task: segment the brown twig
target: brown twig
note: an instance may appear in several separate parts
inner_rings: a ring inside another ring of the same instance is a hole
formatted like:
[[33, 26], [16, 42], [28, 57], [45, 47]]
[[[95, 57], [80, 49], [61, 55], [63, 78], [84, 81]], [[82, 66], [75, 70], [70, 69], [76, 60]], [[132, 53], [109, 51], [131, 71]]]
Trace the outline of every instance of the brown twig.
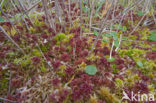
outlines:
[[70, 28], [72, 26], [72, 22], [71, 15], [71, 0], [68, 0], [68, 8], [69, 8], [68, 13], [70, 24]]
[[91, 12], [89, 22], [89, 33], [91, 31], [92, 23], [92, 18], [94, 10], [94, 1], [94, 0], [92, 2], [92, 3], [91, 7], [92, 8], [93, 8], [93, 9], [90, 10], [92, 11]]
[[[80, 0], [80, 25], [81, 27], [82, 21], [82, 0]], [[80, 27], [80, 38], [81, 38], [82, 30]]]
[[143, 16], [139, 22], [135, 27], [130, 34], [130, 35], [133, 34], [138, 27], [141, 23], [145, 17], [148, 12], [146, 12]]
[[48, 12], [47, 1], [48, 0], [42, 0], [42, 2], [44, 9], [46, 20], [46, 21], [49, 25], [52, 29], [53, 27], [53, 29], [56, 33], [56, 28], [55, 28], [53, 20], [52, 21]]
[[15, 101], [9, 100], [4, 98], [0, 98], [0, 100], [7, 102], [14, 103], [18, 103]]
[[103, 31], [107, 29], [104, 27], [105, 22], [108, 18], [111, 8], [112, 10], [112, 5], [108, 10], [106, 14], [106, 16], [102, 21], [101, 27], [99, 28], [101, 28], [98, 35], [96, 40], [95, 40], [91, 49], [89, 53], [89, 56], [91, 54], [95, 47], [99, 38], [101, 37]]
[[28, 14], [25, 9], [23, 5], [20, 0], [18, 0], [19, 3], [23, 11], [23, 15], [24, 13], [29, 19], [32, 25], [33, 25], [33, 24], [29, 16], [28, 15]]
[[[27, 29], [28, 31], [29, 29], [29, 27], [26, 21], [23, 16], [22, 14], [21, 17], [24, 22]], [[18, 8], [14, 1], [15, 0], [11, 0], [11, 4], [14, 5], [12, 6], [18, 10]], [[21, 13], [21, 10], [20, 11]]]
[[9, 23], [10, 21], [10, 23], [17, 32], [18, 32], [18, 31], [10, 20], [7, 14], [5, 13], [4, 12], [0, 6], [0, 9], [1, 13], [5, 16], [8, 21]]
[[15, 46], [24, 54], [25, 54], [24, 50], [21, 48], [20, 47], [9, 35], [0, 25], [0, 29], [3, 33]]

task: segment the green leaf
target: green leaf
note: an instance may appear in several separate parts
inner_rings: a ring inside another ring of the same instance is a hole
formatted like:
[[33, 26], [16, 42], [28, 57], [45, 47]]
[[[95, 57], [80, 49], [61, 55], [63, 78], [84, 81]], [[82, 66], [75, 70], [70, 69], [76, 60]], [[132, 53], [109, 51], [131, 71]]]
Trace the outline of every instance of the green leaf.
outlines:
[[127, 37], [123, 37], [122, 40], [128, 40], [128, 38]]
[[117, 35], [114, 35], [113, 38], [115, 41], [119, 39], [118, 38]]
[[4, 22], [4, 18], [2, 17], [0, 17], [0, 22]]
[[143, 66], [142, 62], [140, 60], [139, 62], [138, 60], [137, 65], [142, 68]]
[[118, 34], [116, 32], [112, 32], [111, 31], [110, 35], [114, 36]]
[[119, 29], [123, 31], [126, 31], [127, 29], [127, 27], [126, 26], [118, 25], [118, 24], [114, 26], [114, 28]]
[[138, 12], [137, 15], [142, 16], [145, 14], [142, 12]]
[[125, 31], [127, 30], [127, 27], [125, 26], [123, 26], [122, 30]]
[[114, 40], [118, 40], [117, 33], [116, 32], [112, 32], [111, 31], [110, 36], [111, 34]]
[[86, 4], [88, 3], [88, 0], [84, 0], [83, 3]]
[[119, 46], [119, 41], [117, 40], [114, 41], [114, 46], [117, 47]]
[[113, 58], [108, 58], [108, 62], [112, 62], [115, 61], [115, 58], [111, 57]]
[[108, 43], [109, 41], [110, 40], [106, 40], [104, 37], [102, 40], [102, 41]]
[[122, 25], [116, 25], [116, 29], [118, 29], [122, 30]]
[[94, 35], [96, 36], [100, 34], [96, 31], [94, 31]]
[[92, 65], [87, 65], [89, 66], [86, 66], [85, 72], [90, 75], [95, 75], [97, 71], [97, 70], [96, 66]]
[[117, 34], [116, 32], [110, 32], [110, 34], [107, 33], [102, 36], [111, 37], [113, 37], [114, 40], [117, 40], [118, 39]]
[[88, 7], [84, 6], [86, 7], [83, 7], [83, 11], [86, 13], [88, 11]]
[[106, 33], [106, 34], [103, 35], [107, 37], [112, 37], [112, 35]]
[[153, 31], [148, 39], [151, 41], [156, 41], [156, 31]]
[[98, 13], [102, 7], [102, 6], [105, 2], [105, 0], [100, 0], [100, 2], [96, 2], [95, 1], [95, 5], [97, 3], [97, 8], [95, 14], [96, 17]]

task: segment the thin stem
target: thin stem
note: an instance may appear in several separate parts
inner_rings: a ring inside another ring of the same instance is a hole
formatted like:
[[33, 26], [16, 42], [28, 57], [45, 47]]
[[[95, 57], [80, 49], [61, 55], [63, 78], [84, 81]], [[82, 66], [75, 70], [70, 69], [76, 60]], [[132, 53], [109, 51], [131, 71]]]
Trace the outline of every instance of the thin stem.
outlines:
[[122, 35], [121, 33], [119, 41], [119, 45], [115, 50], [116, 52], [119, 48], [122, 40]]
[[156, 25], [156, 18], [153, 12], [152, 11], [152, 15], [155, 23]]
[[131, 9], [131, 15], [132, 27], [134, 26], [133, 23], [134, 25], [133, 20], [133, 11]]
[[138, 27], [141, 23], [145, 17], [148, 12], [146, 12], [138, 23], [135, 27], [130, 34], [130, 35], [133, 34]]
[[20, 47], [9, 35], [0, 25], [0, 29], [4, 34], [16, 47], [24, 54], [25, 54], [24, 50], [21, 48]]
[[25, 11], [27, 13], [35, 7], [40, 3], [42, 2], [40, 1], [37, 2], [32, 6]]
[[[21, 17], [24, 22], [26, 26], [27, 30], [29, 30], [29, 27], [26, 21], [23, 16], [22, 14]], [[18, 8], [14, 1], [15, 0], [11, 0], [11, 4], [14, 5], [12, 6], [18, 10]], [[21, 10], [20, 11], [21, 13]]]
[[13, 27], [17, 32], [18, 32], [18, 31], [10, 20], [7, 14], [5, 13], [4, 12], [0, 6], [0, 10], [2, 14], [3, 14]]
[[18, 103], [15, 101], [9, 100], [4, 98], [0, 98], [0, 100], [7, 102], [14, 103]]
[[112, 54], [114, 45], [114, 39], [113, 41], [110, 53], [110, 58], [109, 56], [110, 60], [112, 58]]
[[34, 24], [32, 22], [26, 11], [23, 5], [20, 0], [18, 0], [19, 3], [21, 7], [24, 12], [23, 12], [29, 19], [32, 25]]
[[70, 23], [70, 28], [72, 24], [71, 13], [71, 0], [68, 0], [68, 8], [69, 8], [68, 12], [69, 10], [68, 14]]
[[91, 49], [89, 53], [89, 56], [91, 54], [95, 47], [99, 38], [101, 37], [103, 31], [104, 32], [106, 30], [105, 25], [104, 26], [106, 19], [107, 21], [111, 8], [112, 10], [112, 5], [108, 10], [106, 14], [106, 17], [102, 20], [101, 29], [99, 32], [99, 35], [98, 35], [96, 40], [95, 40]]
[[38, 44], [37, 45], [38, 47], [40, 52], [41, 52], [42, 55], [46, 62], [49, 66], [52, 70], [53, 69], [52, 65], [49, 63], [42, 51]]
[[58, 0], [55, 0], [55, 12], [57, 17], [58, 15], [58, 19], [60, 23], [61, 24], [62, 24], [61, 11], [60, 10], [61, 8], [59, 4]]
[[52, 21], [48, 12], [47, 1], [48, 0], [42, 0], [42, 2], [44, 9], [46, 20], [46, 21], [49, 25], [52, 29], [53, 28], [56, 33], [56, 28], [55, 28], [53, 20]]
[[92, 23], [92, 19], [94, 8], [94, 0], [92, 2], [91, 9], [92, 7], [91, 11], [89, 23], [89, 33], [91, 31]]
[[[80, 26], [82, 25], [82, 0], [80, 0]], [[81, 26], [80, 29], [80, 39], [81, 37], [82, 31]]]

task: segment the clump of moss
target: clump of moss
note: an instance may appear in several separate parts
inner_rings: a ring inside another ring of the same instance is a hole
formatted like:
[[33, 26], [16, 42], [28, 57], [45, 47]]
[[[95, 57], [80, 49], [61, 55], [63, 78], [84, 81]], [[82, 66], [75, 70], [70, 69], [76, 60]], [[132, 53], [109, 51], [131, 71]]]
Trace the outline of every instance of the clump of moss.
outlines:
[[92, 97], [91, 95], [88, 103], [98, 103], [98, 99], [96, 95], [94, 94]]
[[99, 92], [101, 99], [105, 100], [106, 102], [107, 103], [119, 103], [119, 101], [117, 97], [113, 94], [111, 93], [109, 88], [105, 87], [101, 87], [99, 91]]
[[59, 33], [59, 34], [55, 36], [55, 40], [60, 41], [64, 39], [65, 39], [66, 35], [63, 33]]

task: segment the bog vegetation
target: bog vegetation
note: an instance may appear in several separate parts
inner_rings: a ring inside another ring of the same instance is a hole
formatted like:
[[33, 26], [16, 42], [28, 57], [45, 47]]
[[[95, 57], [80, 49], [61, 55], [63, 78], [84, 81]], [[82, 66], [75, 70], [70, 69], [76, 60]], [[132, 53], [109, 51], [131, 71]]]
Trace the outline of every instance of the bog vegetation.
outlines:
[[[1, 0], [0, 3], [0, 102], [3, 103], [140, 103], [136, 101], [122, 100], [124, 91], [129, 97], [132, 91], [137, 94], [153, 94], [156, 100], [156, 21], [156, 0], [40, 0]], [[155, 103], [156, 101], [150, 102], [146, 101], [146, 103]]]

